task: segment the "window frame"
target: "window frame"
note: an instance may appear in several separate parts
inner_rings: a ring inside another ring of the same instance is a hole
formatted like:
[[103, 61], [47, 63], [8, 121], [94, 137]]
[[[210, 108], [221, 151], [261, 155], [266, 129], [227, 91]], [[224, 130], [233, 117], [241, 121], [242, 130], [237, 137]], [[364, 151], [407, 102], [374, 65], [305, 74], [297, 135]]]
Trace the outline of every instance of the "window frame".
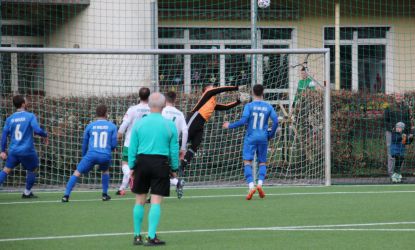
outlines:
[[[251, 45], [251, 39], [242, 40], [240, 39], [208, 40], [200, 40], [190, 39], [190, 28], [213, 28], [217, 29], [236, 28], [250, 29], [250, 26], [244, 26], [230, 25], [220, 26], [190, 25], [186, 26], [176, 25], [159, 25], [158, 28], [184, 28], [184, 38], [158, 38], [158, 45], [184, 45], [184, 49], [191, 49], [191, 46], [198, 45], [219, 45], [221, 49], [225, 49], [226, 46], [231, 45]], [[258, 40], [257, 41], [257, 46], [260, 50], [265, 45], [285, 45], [289, 48], [297, 48], [297, 29], [293, 26], [278, 26], [278, 27], [266, 25], [259, 25], [257, 33]], [[294, 91], [294, 83], [297, 79], [296, 70], [289, 67], [289, 73], [288, 75], [289, 89], [279, 89], [275, 90], [271, 89], [265, 89], [265, 93], [288, 93], [289, 99], [287, 100], [271, 100], [270, 103], [275, 104], [281, 103], [287, 105], [292, 102]], [[291, 39], [261, 39], [261, 29], [291, 29]], [[184, 93], [191, 93], [191, 55], [184, 55]], [[220, 86], [224, 86], [226, 83], [225, 74], [225, 55], [220, 55]], [[257, 81], [262, 83], [263, 77], [263, 55], [258, 55], [257, 62]], [[295, 64], [297, 60], [297, 56], [293, 56], [289, 64]]]
[[[340, 40], [340, 46], [345, 45], [352, 45], [352, 91], [358, 92], [359, 90], [358, 57], [358, 45], [385, 45], [385, 78], [384, 80], [385, 90], [384, 90], [386, 94], [392, 93], [394, 89], [393, 81], [388, 80], [393, 78], [393, 32], [394, 28], [393, 25], [367, 25], [361, 24], [359, 25], [341, 25], [340, 28], [355, 28], [353, 35], [353, 40]], [[385, 38], [358, 38], [358, 28], [383, 28], [381, 27], [388, 28]], [[323, 48], [327, 45], [335, 45], [335, 40], [325, 40], [325, 28], [333, 28], [336, 26], [330, 25], [326, 25], [322, 27], [322, 34]], [[331, 83], [331, 87], [335, 85], [335, 83]]]

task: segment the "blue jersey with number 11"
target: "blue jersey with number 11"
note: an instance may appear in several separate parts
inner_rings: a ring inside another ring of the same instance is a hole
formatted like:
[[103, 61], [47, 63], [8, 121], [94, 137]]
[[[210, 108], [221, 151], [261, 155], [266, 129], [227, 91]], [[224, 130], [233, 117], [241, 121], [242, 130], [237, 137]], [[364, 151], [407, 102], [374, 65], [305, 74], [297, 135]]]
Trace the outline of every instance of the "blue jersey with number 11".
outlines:
[[111, 151], [117, 146], [117, 127], [113, 123], [106, 120], [98, 120], [89, 124], [86, 128], [84, 134], [82, 149], [82, 157], [87, 153], [97, 153], [111, 155]]
[[[270, 138], [274, 136], [278, 125], [278, 119], [277, 115], [272, 106], [264, 101], [254, 101], [245, 105], [243, 113], [242, 118], [238, 121], [229, 125], [229, 128], [235, 128], [243, 125], [247, 125], [247, 129], [245, 137], [245, 140], [249, 140], [249, 142], [257, 143], [260, 142], [267, 142]], [[268, 121], [270, 117], [273, 123], [272, 128], [270, 132], [268, 132]]]

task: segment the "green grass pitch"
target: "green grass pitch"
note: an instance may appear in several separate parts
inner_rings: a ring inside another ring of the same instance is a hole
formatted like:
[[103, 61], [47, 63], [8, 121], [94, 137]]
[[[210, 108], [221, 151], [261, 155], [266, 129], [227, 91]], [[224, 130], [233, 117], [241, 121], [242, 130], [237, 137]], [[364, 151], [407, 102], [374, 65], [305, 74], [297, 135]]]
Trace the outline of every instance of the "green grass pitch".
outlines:
[[[159, 237], [168, 243], [162, 249], [347, 249], [414, 249], [415, 236], [415, 185], [389, 185], [385, 186], [342, 186], [320, 187], [265, 187], [267, 195], [263, 200], [256, 195], [252, 201], [245, 201], [246, 188], [186, 189], [184, 199], [178, 200], [172, 191], [172, 197], [165, 200], [162, 206], [162, 216], [158, 231]], [[101, 202], [99, 192], [78, 192], [74, 191], [69, 203], [60, 203], [61, 192], [36, 192], [40, 199], [22, 200], [19, 193], [0, 193], [0, 249], [131, 249], [144, 247], [132, 245], [132, 210], [135, 197], [131, 194], [120, 198], [113, 195], [113, 201]], [[147, 231], [146, 216], [142, 230]]]

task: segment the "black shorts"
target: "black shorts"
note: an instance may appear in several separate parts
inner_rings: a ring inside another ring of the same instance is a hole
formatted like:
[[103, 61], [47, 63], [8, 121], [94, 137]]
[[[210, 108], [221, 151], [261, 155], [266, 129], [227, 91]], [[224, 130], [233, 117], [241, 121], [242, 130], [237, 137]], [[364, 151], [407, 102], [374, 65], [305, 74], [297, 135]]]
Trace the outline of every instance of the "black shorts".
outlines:
[[169, 197], [170, 193], [170, 168], [168, 159], [166, 156], [156, 155], [142, 155], [138, 155], [135, 163], [134, 172], [133, 186], [131, 187], [131, 191], [136, 194], [147, 194], [151, 187], [151, 194]]

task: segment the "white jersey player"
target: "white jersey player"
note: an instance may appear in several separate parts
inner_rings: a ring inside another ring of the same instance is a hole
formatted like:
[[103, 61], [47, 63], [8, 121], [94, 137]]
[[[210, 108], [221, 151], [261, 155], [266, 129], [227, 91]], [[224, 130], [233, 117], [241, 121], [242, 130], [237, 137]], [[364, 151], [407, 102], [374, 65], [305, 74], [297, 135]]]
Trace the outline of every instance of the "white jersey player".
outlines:
[[125, 189], [127, 188], [130, 176], [130, 170], [128, 166], [128, 148], [130, 144], [131, 131], [133, 126], [135, 122], [143, 118], [145, 115], [150, 113], [150, 109], [148, 105], [148, 100], [150, 93], [149, 88], [141, 88], [139, 92], [140, 101], [139, 105], [131, 106], [123, 117], [123, 121], [118, 131], [118, 139], [120, 140], [125, 133], [125, 137], [124, 144], [122, 154], [122, 165], [123, 177], [122, 182], [116, 194], [119, 195], [125, 195]]
[[[180, 157], [181, 161], [184, 157], [186, 150], [188, 135], [188, 129], [184, 115], [181, 111], [174, 107], [176, 96], [176, 92], [170, 91], [165, 95], [166, 101], [166, 106], [162, 112], [162, 116], [167, 119], [172, 120], [175, 124], [179, 137], [179, 139], [181, 134], [181, 140]], [[175, 185], [178, 198], [180, 199], [183, 194], [183, 190], [184, 180], [179, 180], [176, 176], [170, 180], [171, 185]]]

